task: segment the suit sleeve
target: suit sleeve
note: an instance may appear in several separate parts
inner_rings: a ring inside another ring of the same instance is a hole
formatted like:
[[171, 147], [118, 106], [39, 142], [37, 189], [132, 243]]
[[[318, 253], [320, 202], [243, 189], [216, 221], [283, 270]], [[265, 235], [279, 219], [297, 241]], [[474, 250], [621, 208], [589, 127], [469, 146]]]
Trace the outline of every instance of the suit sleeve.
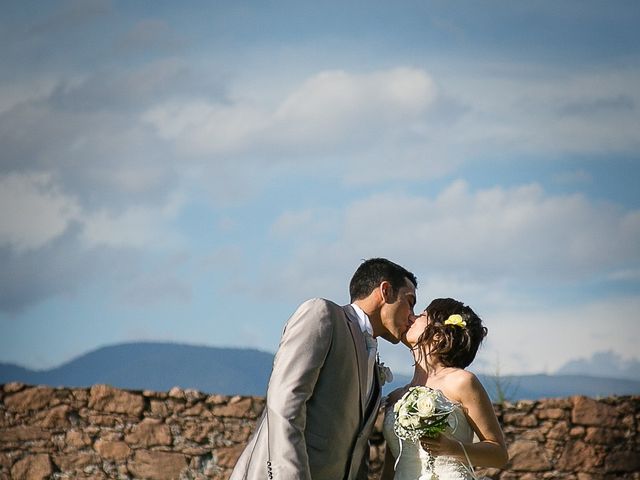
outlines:
[[305, 438], [306, 414], [306, 405], [313, 392], [332, 341], [333, 325], [328, 303], [321, 299], [313, 299], [302, 304], [286, 324], [275, 359], [267, 393], [266, 405], [269, 436], [269, 454], [273, 478], [285, 480], [310, 479], [310, 471]]

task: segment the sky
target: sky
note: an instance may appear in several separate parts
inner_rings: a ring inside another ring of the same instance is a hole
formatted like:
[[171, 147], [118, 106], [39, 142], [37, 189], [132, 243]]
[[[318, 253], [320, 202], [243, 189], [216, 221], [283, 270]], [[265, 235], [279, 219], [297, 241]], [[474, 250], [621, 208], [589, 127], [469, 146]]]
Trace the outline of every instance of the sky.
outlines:
[[[418, 310], [437, 297], [454, 297], [470, 305], [483, 319], [490, 332], [473, 366], [483, 373], [555, 373], [567, 366], [614, 376], [638, 363], [640, 285], [640, 3], [634, 1], [325, 1], [158, 1], [72, 0], [41, 2], [22, 0], [3, 2], [0, 33], [0, 361], [37, 369], [49, 369], [99, 347], [133, 341], [167, 341], [199, 345], [254, 348], [275, 353], [285, 320], [306, 298], [321, 297], [348, 304], [348, 280], [363, 259], [381, 256], [402, 264], [418, 276]], [[412, 370], [407, 349], [381, 342], [381, 358], [398, 373]]]

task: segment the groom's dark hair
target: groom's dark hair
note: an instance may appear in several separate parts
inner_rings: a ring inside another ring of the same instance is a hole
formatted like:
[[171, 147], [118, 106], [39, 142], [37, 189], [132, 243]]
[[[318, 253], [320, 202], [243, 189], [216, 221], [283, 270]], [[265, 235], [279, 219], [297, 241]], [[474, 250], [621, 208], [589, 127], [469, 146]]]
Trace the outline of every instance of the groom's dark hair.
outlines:
[[402, 286], [406, 286], [406, 280], [408, 280], [417, 288], [417, 280], [414, 274], [410, 272], [401, 266], [384, 258], [373, 258], [364, 261], [358, 268], [351, 279], [349, 287], [351, 302], [365, 298], [384, 281], [388, 281], [393, 288], [394, 296]]

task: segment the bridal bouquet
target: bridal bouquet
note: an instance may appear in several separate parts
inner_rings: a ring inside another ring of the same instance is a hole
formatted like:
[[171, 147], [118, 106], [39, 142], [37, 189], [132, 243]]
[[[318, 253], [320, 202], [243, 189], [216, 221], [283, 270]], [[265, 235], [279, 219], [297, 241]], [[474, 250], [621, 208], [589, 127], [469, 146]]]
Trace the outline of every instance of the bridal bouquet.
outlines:
[[408, 440], [418, 444], [422, 465], [422, 473], [420, 478], [429, 478], [433, 467], [433, 458], [423, 450], [419, 440], [423, 437], [434, 437], [445, 430], [448, 424], [448, 418], [455, 405], [443, 395], [441, 391], [423, 386], [413, 386], [394, 405], [395, 420], [394, 425], [394, 430], [399, 439], [402, 449], [402, 440]]

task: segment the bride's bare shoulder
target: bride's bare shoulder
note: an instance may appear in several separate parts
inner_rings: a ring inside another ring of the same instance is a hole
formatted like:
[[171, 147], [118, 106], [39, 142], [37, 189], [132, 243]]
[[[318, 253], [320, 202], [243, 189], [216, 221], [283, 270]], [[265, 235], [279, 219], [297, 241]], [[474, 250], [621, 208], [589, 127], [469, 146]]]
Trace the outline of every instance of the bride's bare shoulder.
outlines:
[[486, 391], [479, 379], [475, 374], [466, 370], [461, 369], [452, 374], [448, 379], [448, 386], [451, 391], [455, 392], [456, 400], [464, 404], [467, 398], [477, 398], [478, 395], [486, 395]]
[[467, 370], [463, 369], [457, 369], [447, 376], [447, 380], [453, 388], [468, 388], [475, 384], [478, 380], [475, 374]]

